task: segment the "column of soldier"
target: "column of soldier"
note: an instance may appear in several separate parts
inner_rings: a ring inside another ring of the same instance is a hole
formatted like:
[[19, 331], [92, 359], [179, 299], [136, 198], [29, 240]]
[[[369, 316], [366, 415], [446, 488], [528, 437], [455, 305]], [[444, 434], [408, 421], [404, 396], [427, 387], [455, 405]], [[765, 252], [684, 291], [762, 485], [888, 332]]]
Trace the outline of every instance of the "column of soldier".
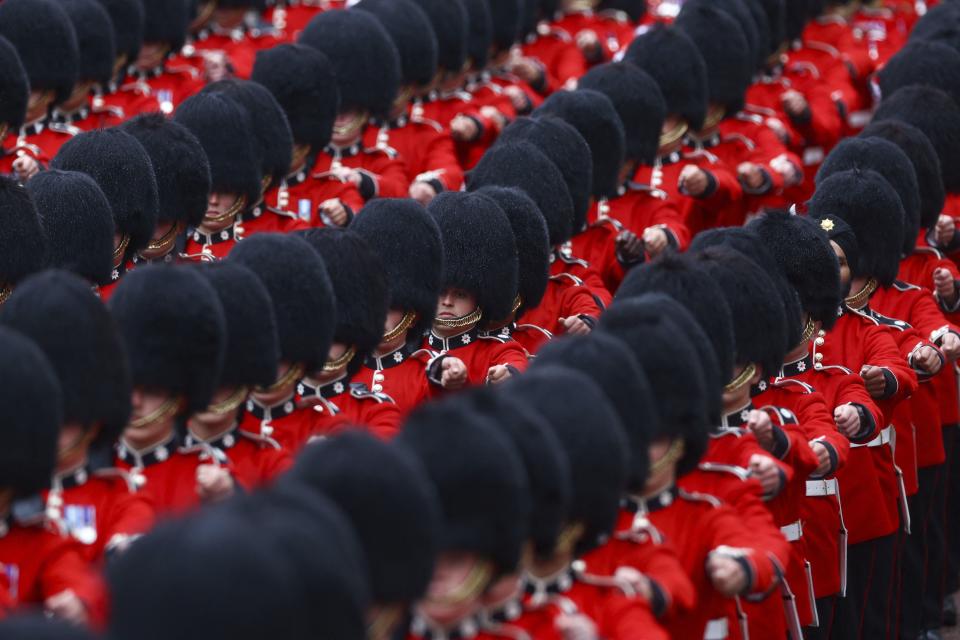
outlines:
[[362, 0], [350, 3], [234, 0], [1, 0], [0, 13], [0, 554], [0, 639], [202, 639], [605, 639], [938, 638], [942, 624], [957, 624], [952, 594], [960, 587], [960, 405], [955, 361], [960, 355], [960, 236], [960, 2], [801, 0]]

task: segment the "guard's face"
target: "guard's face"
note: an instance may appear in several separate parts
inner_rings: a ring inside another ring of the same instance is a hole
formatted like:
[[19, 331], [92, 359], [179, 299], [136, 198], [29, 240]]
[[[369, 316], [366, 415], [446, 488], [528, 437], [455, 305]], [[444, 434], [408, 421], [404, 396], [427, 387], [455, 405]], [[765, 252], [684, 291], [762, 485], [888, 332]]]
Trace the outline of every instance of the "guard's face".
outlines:
[[840, 267], [840, 276], [842, 288], [846, 290], [849, 286], [851, 281], [851, 270], [847, 260], [847, 258], [842, 248], [835, 242], [831, 240], [830, 243], [838, 259]]
[[438, 557], [432, 581], [428, 589], [426, 597], [420, 606], [422, 613], [432, 620], [440, 624], [454, 623], [477, 611], [480, 605], [482, 596], [488, 586], [492, 573], [490, 565], [474, 553], [462, 552], [444, 552]]
[[451, 288], [444, 291], [439, 298], [436, 317], [443, 319], [454, 319], [466, 316], [473, 312], [477, 307], [477, 300], [475, 296], [467, 290]]

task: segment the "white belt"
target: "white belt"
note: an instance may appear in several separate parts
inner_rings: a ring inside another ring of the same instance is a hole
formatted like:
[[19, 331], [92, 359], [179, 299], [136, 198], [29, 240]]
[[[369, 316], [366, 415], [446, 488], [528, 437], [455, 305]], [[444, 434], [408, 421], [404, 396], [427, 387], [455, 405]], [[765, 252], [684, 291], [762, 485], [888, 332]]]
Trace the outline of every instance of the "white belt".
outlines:
[[708, 621], [704, 631], [704, 640], [726, 640], [729, 636], [729, 631], [728, 620], [725, 618], [719, 618]]
[[864, 443], [850, 443], [851, 448], [867, 447], [872, 448], [883, 446], [891, 442], [893, 435], [893, 426], [891, 425], [885, 428], [874, 438], [868, 442]]
[[789, 542], [794, 542], [799, 540], [803, 536], [802, 524], [799, 520], [795, 522], [781, 527], [781, 532]]
[[806, 481], [806, 497], [823, 497], [837, 495], [838, 489], [838, 483], [836, 479], [826, 479], [810, 480]]

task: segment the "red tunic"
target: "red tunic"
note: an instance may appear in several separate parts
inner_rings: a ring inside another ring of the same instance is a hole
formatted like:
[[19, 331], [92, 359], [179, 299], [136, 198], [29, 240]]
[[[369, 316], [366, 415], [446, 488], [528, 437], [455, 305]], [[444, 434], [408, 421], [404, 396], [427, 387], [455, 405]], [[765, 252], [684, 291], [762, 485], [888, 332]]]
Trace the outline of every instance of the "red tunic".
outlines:
[[586, 260], [574, 254], [571, 241], [562, 245], [551, 254], [550, 271], [551, 276], [571, 275], [577, 278], [584, 286], [588, 288], [600, 307], [605, 308], [612, 303], [613, 296], [610, 290], [606, 287], [599, 271]]
[[526, 352], [517, 342], [492, 336], [488, 337], [481, 336], [476, 327], [466, 332], [447, 338], [442, 338], [431, 332], [425, 339], [423, 347], [443, 355], [449, 353], [461, 359], [467, 368], [470, 385], [481, 385], [486, 383], [489, 369], [498, 365], [504, 365], [511, 369], [514, 374], [525, 371], [528, 365], [528, 357]]
[[259, 487], [272, 481], [292, 466], [293, 458], [289, 452], [281, 448], [280, 444], [271, 438], [243, 431], [236, 425], [214, 439], [203, 441], [189, 432], [185, 439], [185, 446], [189, 448], [200, 445], [208, 445], [221, 451], [229, 462], [235, 477], [244, 487]]
[[[268, 207], [261, 204], [243, 214], [236, 232], [241, 239], [260, 233], [290, 233], [311, 229], [311, 223], [302, 219], [290, 211]], [[268, 191], [264, 200], [270, 199], [275, 200], [276, 196], [274, 191]]]
[[29, 155], [39, 162], [42, 167], [48, 167], [50, 162], [62, 146], [80, 132], [79, 129], [58, 124], [51, 125], [45, 122], [40, 122], [22, 128], [10, 150], [12, 152], [8, 156], [11, 167], [14, 159], [20, 155]]
[[[282, 34], [256, 32], [242, 28], [214, 32], [209, 29], [203, 29], [191, 43], [196, 54], [209, 53], [223, 53], [227, 59], [227, 63], [233, 75], [242, 79], [250, 79], [256, 54], [260, 50], [267, 49], [283, 42]], [[192, 58], [202, 64], [202, 55], [196, 55]]]
[[[539, 305], [524, 312], [520, 319], [522, 323], [532, 325], [539, 328], [553, 336], [562, 334], [564, 330], [559, 318], [586, 316], [598, 320], [602, 309], [598, 300], [579, 278], [570, 274], [551, 277], [545, 294]], [[538, 341], [540, 336], [534, 336]]]
[[210, 262], [225, 259], [232, 249], [243, 237], [243, 223], [238, 220], [234, 224], [219, 231], [208, 234], [197, 228], [188, 233], [183, 255], [184, 260], [200, 262]]
[[294, 455], [304, 446], [313, 433], [319, 418], [318, 414], [307, 407], [298, 406], [296, 395], [292, 394], [289, 398], [270, 407], [265, 406], [252, 397], [248, 398], [240, 424], [240, 430], [257, 437], [272, 438], [286, 451]]
[[544, 22], [538, 26], [536, 34], [531, 34], [521, 46], [524, 56], [536, 60], [541, 66], [544, 72], [543, 87], [535, 87], [543, 96], [565, 88], [571, 88], [574, 82], [586, 73], [587, 69], [586, 61], [571, 35], [562, 29], [553, 28]]
[[625, 12], [614, 10], [593, 11], [589, 9], [569, 11], [559, 20], [552, 23], [554, 27], [561, 29], [575, 38], [583, 31], [590, 31], [597, 35], [600, 45], [600, 59], [591, 62], [595, 64], [612, 60], [620, 51], [625, 50], [634, 37], [636, 26]]
[[347, 427], [357, 426], [384, 440], [392, 439], [398, 433], [402, 416], [401, 411], [390, 397], [382, 393], [374, 392], [361, 383], [355, 382], [345, 377], [317, 387], [306, 377], [299, 384], [297, 390], [301, 406], [308, 406], [315, 412], [317, 417], [310, 439], [329, 436]]
[[319, 206], [328, 200], [338, 199], [348, 210], [351, 215], [359, 212], [365, 202], [357, 188], [352, 182], [342, 180], [329, 172], [329, 159], [325, 171], [314, 173], [316, 155], [310, 157], [301, 169], [288, 175], [280, 187], [269, 191], [265, 194], [264, 201], [269, 207], [294, 212], [302, 219], [308, 220], [313, 227], [328, 226], [319, 210]]
[[432, 363], [436, 361], [438, 355], [431, 351], [419, 348], [417, 343], [411, 341], [392, 353], [367, 358], [364, 365], [352, 379], [374, 392], [384, 394], [392, 399], [403, 416], [434, 396], [439, 387], [438, 381], [430, 380], [429, 373]]
[[274, 26], [279, 32], [278, 37], [287, 42], [292, 42], [296, 40], [300, 33], [313, 17], [321, 12], [336, 7], [328, 6], [335, 4], [324, 0], [287, 0], [283, 6], [275, 5], [267, 9], [264, 14], [264, 18]]
[[440, 123], [423, 118], [415, 118], [405, 115], [397, 119], [369, 129], [367, 143], [370, 135], [374, 135], [373, 146], [383, 149], [393, 149], [404, 162], [408, 183], [423, 182], [430, 183], [438, 193], [445, 190], [452, 191], [459, 191], [463, 185], [464, 175], [457, 158], [454, 142], [448, 133]]
[[660, 227], [668, 232], [668, 237], [672, 237], [672, 242], [678, 249], [683, 250], [688, 246], [691, 236], [681, 213], [682, 199], [671, 198], [664, 190], [635, 182], [629, 182], [621, 188], [618, 197], [608, 200], [609, 210], [605, 213], [639, 236], [649, 227]]
[[147, 72], [127, 72], [132, 75], [116, 92], [102, 96], [104, 105], [121, 109], [127, 119], [142, 113], [159, 112], [169, 115], [185, 100], [201, 90], [205, 83], [201, 74], [193, 67], [185, 64], [177, 65], [166, 64]]
[[377, 197], [392, 198], [404, 198], [408, 196], [409, 182], [406, 175], [406, 168], [396, 152], [391, 149], [379, 149], [375, 147], [366, 147], [366, 136], [363, 141], [359, 141], [348, 147], [338, 147], [330, 144], [322, 153], [318, 154], [313, 170], [316, 178], [330, 177], [330, 172], [338, 167], [346, 167], [358, 170], [363, 177], [357, 189], [364, 201]]

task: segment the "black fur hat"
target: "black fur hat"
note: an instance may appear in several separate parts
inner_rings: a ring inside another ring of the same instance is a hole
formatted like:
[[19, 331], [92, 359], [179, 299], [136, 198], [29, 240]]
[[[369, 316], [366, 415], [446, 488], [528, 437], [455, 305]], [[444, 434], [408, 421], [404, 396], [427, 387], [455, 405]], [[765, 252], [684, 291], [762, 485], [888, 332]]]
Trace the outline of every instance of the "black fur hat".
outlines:
[[839, 265], [827, 235], [817, 220], [806, 216], [792, 215], [784, 211], [772, 210], [751, 222], [747, 227], [758, 235], [778, 262], [787, 279], [797, 291], [804, 311], [810, 314], [813, 320], [821, 322], [824, 328], [829, 330], [835, 323], [842, 299]]
[[58, 434], [62, 423], [61, 388], [54, 369], [38, 346], [21, 333], [0, 326], [0, 350], [5, 355], [0, 360], [0, 401], [9, 409], [0, 429], [4, 445], [0, 450], [0, 487], [15, 489], [17, 497], [26, 497], [48, 487], [55, 467]]
[[210, 165], [205, 151], [196, 136], [183, 125], [158, 113], [150, 113], [137, 116], [121, 125], [122, 129], [138, 140], [150, 157], [157, 183], [159, 198], [159, 222], [181, 222], [188, 227], [196, 227], [201, 223], [206, 211], [211, 185]]
[[915, 170], [908, 156], [895, 144], [884, 139], [859, 137], [844, 139], [831, 151], [818, 171], [815, 180], [818, 185], [826, 178], [838, 172], [851, 169], [872, 170], [878, 173], [892, 186], [899, 196], [904, 212], [903, 254], [908, 255], [913, 252], [921, 225], [920, 218], [921, 197]]
[[802, 4], [804, 0], [748, 0], [748, 4], [761, 8], [767, 27], [766, 33], [767, 41], [760, 44], [765, 46], [767, 56], [778, 50], [787, 38], [787, 19], [788, 5], [793, 3]]
[[414, 0], [363, 0], [352, 8], [370, 12], [381, 22], [397, 48], [400, 58], [403, 84], [424, 87], [429, 85], [436, 74], [438, 63], [438, 49], [437, 38], [429, 18]]
[[188, 3], [183, 0], [144, 0], [145, 17], [143, 43], [160, 43], [169, 45], [172, 52], [177, 52], [184, 44], [191, 18], [189, 14]]
[[219, 387], [269, 387], [277, 378], [277, 365], [280, 359], [279, 343], [272, 301], [268, 292], [258, 277], [248, 268], [236, 262], [226, 262], [201, 264], [197, 269], [215, 291], [223, 309], [226, 322], [226, 354]]
[[467, 176], [468, 189], [475, 190], [484, 186], [518, 187], [534, 200], [546, 220], [552, 247], [569, 240], [573, 232], [574, 210], [570, 194], [561, 172], [553, 162], [532, 143], [519, 141], [506, 144], [497, 144], [485, 153], [475, 168]]
[[469, 54], [467, 49], [469, 30], [469, 26], [467, 9], [462, 0], [415, 0], [427, 15], [431, 22], [438, 44], [438, 68], [453, 73], [462, 70]]
[[340, 94], [341, 111], [353, 109], [366, 111], [377, 117], [385, 117], [389, 114], [401, 83], [400, 55], [389, 35], [378, 19], [365, 11], [326, 11], [315, 16], [301, 33], [298, 42], [316, 48], [326, 55], [334, 67]]
[[712, 278], [694, 265], [686, 255], [666, 252], [655, 260], [636, 267], [628, 272], [616, 294], [616, 299], [626, 299], [649, 293], [662, 293], [671, 297], [686, 308], [707, 335], [713, 348], [723, 381], [733, 378], [735, 343], [732, 314], [729, 306]]
[[698, 48], [706, 67], [709, 101], [725, 107], [727, 113], [732, 114], [743, 108], [747, 89], [751, 83], [756, 60], [741, 26], [734, 17], [708, 2], [686, 3], [675, 21], [676, 27], [684, 31]]
[[203, 92], [221, 92], [233, 98], [250, 113], [254, 140], [259, 147], [260, 155], [262, 160], [261, 171], [263, 178], [272, 178], [268, 187], [277, 187], [290, 170], [293, 150], [293, 137], [285, 113], [270, 91], [265, 87], [257, 82], [232, 79], [227, 79], [205, 86]]
[[271, 233], [260, 233], [237, 244], [229, 255], [228, 261], [236, 261], [252, 270], [261, 280], [271, 297], [277, 325], [281, 360], [293, 364], [303, 364], [308, 372], [315, 370], [325, 362], [333, 339], [336, 322], [336, 300], [332, 284], [323, 261], [315, 250], [301, 237]]
[[78, 135], [65, 143], [51, 162], [51, 168], [86, 173], [95, 180], [109, 202], [113, 214], [116, 233], [124, 234], [130, 238], [127, 253], [128, 257], [148, 244], [152, 237], [158, 218], [159, 203], [157, 182], [152, 164], [149, 156], [137, 139], [117, 127], [109, 129], [89, 131]]
[[468, 21], [468, 33], [467, 48], [468, 60], [472, 69], [478, 71], [482, 70], [486, 67], [489, 57], [489, 53], [493, 43], [493, 25], [491, 12], [488, 0], [462, 0], [467, 13]]
[[568, 188], [574, 208], [574, 229], [582, 229], [585, 224], [590, 205], [593, 180], [593, 158], [590, 146], [580, 133], [572, 124], [558, 117], [544, 115], [536, 118], [519, 117], [504, 129], [498, 140], [501, 144], [524, 141], [532, 144], [538, 149], [559, 169]]
[[626, 142], [624, 127], [620, 117], [609, 98], [603, 93], [588, 89], [579, 89], [575, 91], [559, 91], [552, 94], [536, 111], [535, 115], [556, 116], [574, 126], [590, 146], [592, 162], [592, 194], [595, 198], [616, 197], [619, 186], [619, 175], [625, 158]]
[[507, 52], [519, 40], [521, 32], [521, 23], [523, 15], [523, 0], [488, 0], [493, 24], [493, 46], [496, 53]]
[[428, 207], [428, 212], [434, 217], [440, 230], [443, 243], [444, 261], [442, 288], [461, 288], [476, 295], [479, 307], [483, 310], [483, 318], [489, 322], [505, 319], [511, 314], [518, 289], [518, 262], [516, 242], [507, 216], [494, 200], [476, 193], [445, 192], [438, 195]]
[[626, 135], [626, 158], [646, 165], [652, 165], [656, 159], [662, 127], [667, 114], [667, 106], [657, 82], [645, 71], [628, 62], [602, 64], [594, 67], [577, 83], [579, 88], [599, 91], [608, 97], [619, 115]]
[[891, 286], [897, 276], [903, 243], [904, 215], [903, 207], [895, 190], [881, 175], [871, 170], [853, 169], [837, 173], [821, 181], [808, 205], [809, 215], [818, 218], [825, 214], [842, 218], [851, 226], [857, 238], [859, 249], [859, 262], [850, 265], [853, 276], [875, 277], [882, 286]]
[[440, 529], [440, 511], [435, 490], [421, 462], [406, 449], [388, 444], [360, 430], [351, 430], [310, 445], [301, 451], [289, 479], [326, 494], [348, 516], [365, 553], [374, 604], [409, 604], [422, 597], [432, 577]]
[[920, 224], [925, 230], [934, 227], [944, 206], [945, 194], [939, 159], [932, 143], [923, 132], [909, 124], [893, 119], [870, 123], [860, 134], [863, 138], [880, 138], [896, 144], [909, 158], [915, 171], [920, 197]]
[[64, 422], [75, 422], [86, 428], [101, 426], [93, 446], [107, 450], [113, 445], [127, 423], [131, 410], [131, 375], [115, 322], [103, 304], [85, 281], [65, 271], [48, 270], [27, 278], [0, 309], [0, 323], [27, 336], [43, 351], [58, 378], [62, 392], [62, 414]]
[[252, 118], [248, 111], [232, 97], [219, 93], [200, 93], [190, 97], [179, 106], [174, 116], [174, 120], [184, 126], [194, 134], [205, 151], [211, 170], [211, 191], [216, 193], [241, 195], [247, 198], [247, 206], [252, 206], [260, 200], [263, 161], [260, 146], [255, 140]]
[[471, 551], [493, 562], [497, 571], [505, 574], [514, 572], [520, 559], [521, 549], [529, 534], [528, 527], [531, 499], [521, 459], [511, 442], [485, 417], [470, 408], [465, 401], [453, 398], [423, 405], [410, 415], [395, 442], [410, 451], [420, 460], [437, 493], [441, 514], [441, 523], [438, 529], [440, 551]]
[[336, 300], [337, 320], [334, 335], [335, 341], [355, 347], [357, 351], [347, 370], [355, 373], [363, 363], [365, 359], [381, 342], [389, 303], [389, 291], [386, 272], [382, 260], [361, 235], [348, 229], [332, 228], [310, 229], [301, 236], [319, 253], [324, 262], [334, 290]]
[[91, 632], [66, 621], [54, 619], [40, 614], [26, 615], [21, 614], [3, 620], [0, 624], [0, 637], [22, 640], [95, 640]]
[[112, 22], [117, 56], [125, 55], [125, 62], [130, 65], [137, 59], [143, 42], [145, 23], [145, 12], [144, 3], [140, 0], [99, 0], [100, 4], [107, 10]]
[[634, 39], [627, 49], [624, 60], [634, 63], [647, 72], [657, 81], [667, 105], [668, 114], [676, 114], [684, 118], [693, 130], [699, 130], [703, 125], [706, 115], [709, 97], [706, 65], [696, 45], [682, 30], [667, 26], [656, 26], [648, 32]]
[[315, 48], [299, 44], [283, 44], [258, 52], [252, 74], [252, 79], [268, 88], [285, 111], [295, 143], [306, 144], [316, 151], [324, 148], [330, 141], [335, 120], [340, 107], [340, 96], [334, 69], [327, 56]]
[[943, 181], [947, 193], [960, 192], [960, 108], [949, 95], [937, 89], [926, 86], [909, 86], [898, 90], [892, 95], [885, 96], [873, 118], [874, 122], [892, 119], [903, 121], [917, 128], [927, 136], [936, 149], [940, 161]]
[[225, 357], [227, 344], [224, 311], [214, 290], [209, 283], [188, 266], [146, 265], [130, 272], [121, 280], [109, 302], [127, 353], [133, 385], [137, 387], [155, 387], [185, 397], [188, 412], [201, 411], [207, 407], [218, 386]]
[[933, 41], [912, 39], [909, 43], [890, 58], [878, 73], [878, 82], [882, 96], [890, 95], [902, 87], [913, 85], [926, 85], [942, 90], [952, 97], [954, 101], [960, 103], [960, 52], [947, 44]]
[[536, 205], [522, 190], [512, 187], [499, 187], [492, 186], [480, 188], [477, 192], [495, 201], [507, 216], [513, 232], [518, 254], [518, 292], [520, 299], [520, 305], [515, 316], [520, 317], [525, 310], [537, 307], [543, 299], [549, 280], [549, 262], [551, 250], [546, 222]]
[[698, 7], [707, 6], [725, 13], [736, 22], [746, 40], [752, 67], [762, 65], [768, 53], [769, 26], [761, 8], [756, 3], [749, 0], [719, 0], [711, 1], [692, 0], [684, 3], [682, 8], [691, 11]]
[[785, 8], [785, 36], [789, 41], [793, 41], [801, 37], [803, 31], [807, 23], [812, 16], [809, 10], [808, 4], [808, 0], [787, 0]]
[[40, 270], [46, 265], [46, 241], [36, 207], [27, 189], [11, 178], [0, 175], [0, 228], [4, 229], [0, 236], [0, 289], [14, 285], [30, 274]]
[[647, 0], [600, 0], [598, 8], [603, 11], [615, 11], [624, 12], [632, 22], [639, 23], [647, 13]]
[[29, 80], [15, 48], [5, 37], [0, 36], [0, 125], [7, 125], [9, 131], [17, 131], [23, 125], [29, 97]]
[[540, 350], [530, 369], [535, 372], [543, 366], [566, 366], [586, 374], [601, 388], [619, 417], [630, 444], [628, 451], [629, 462], [628, 491], [642, 491], [649, 469], [649, 445], [648, 434], [659, 430], [659, 418], [651, 385], [643, 369], [626, 344], [618, 338], [608, 333], [597, 332], [588, 336], [578, 337], [566, 337], [551, 341]]
[[419, 203], [408, 199], [375, 199], [365, 206], [362, 215], [356, 217], [350, 226], [350, 230], [363, 238], [381, 260], [387, 279], [389, 294], [389, 309], [417, 312], [417, 321], [410, 331], [411, 339], [418, 339], [432, 325], [441, 288], [441, 279], [443, 272], [443, 245], [440, 230], [435, 220]]
[[47, 245], [47, 266], [69, 270], [96, 285], [108, 285], [112, 280], [115, 224], [108, 200], [94, 180], [88, 175], [73, 171], [48, 170], [40, 173], [27, 183], [27, 189], [36, 206]]
[[508, 393], [499, 393], [488, 387], [475, 387], [462, 396], [470, 403], [472, 408], [489, 419], [493, 425], [509, 438], [523, 462], [532, 503], [529, 524], [529, 537], [536, 558], [550, 558], [553, 554], [560, 534], [570, 509], [573, 492], [569, 461], [562, 445], [545, 417], [527, 405], [525, 401]]
[[29, 80], [30, 90], [35, 91], [52, 91], [56, 94], [54, 103], [58, 104], [69, 97], [78, 78], [80, 67], [80, 55], [75, 31], [67, 14], [60, 4], [52, 0], [5, 0], [0, 6], [0, 36], [5, 37], [16, 48]]
[[94, 81], [100, 85], [107, 85], [113, 77], [113, 70], [117, 54], [117, 47], [112, 20], [104, 7], [96, 0], [60, 0], [61, 5], [66, 12], [74, 28], [77, 40], [79, 54], [79, 64], [78, 81]]
[[587, 375], [575, 369], [561, 366], [545, 366], [513, 379], [505, 388], [506, 393], [544, 417], [566, 453], [571, 473], [572, 499], [565, 524], [582, 524], [585, 530], [573, 552], [578, 557], [603, 544], [610, 536], [616, 523], [620, 497], [628, 485], [630, 445], [617, 413], [600, 386]]

